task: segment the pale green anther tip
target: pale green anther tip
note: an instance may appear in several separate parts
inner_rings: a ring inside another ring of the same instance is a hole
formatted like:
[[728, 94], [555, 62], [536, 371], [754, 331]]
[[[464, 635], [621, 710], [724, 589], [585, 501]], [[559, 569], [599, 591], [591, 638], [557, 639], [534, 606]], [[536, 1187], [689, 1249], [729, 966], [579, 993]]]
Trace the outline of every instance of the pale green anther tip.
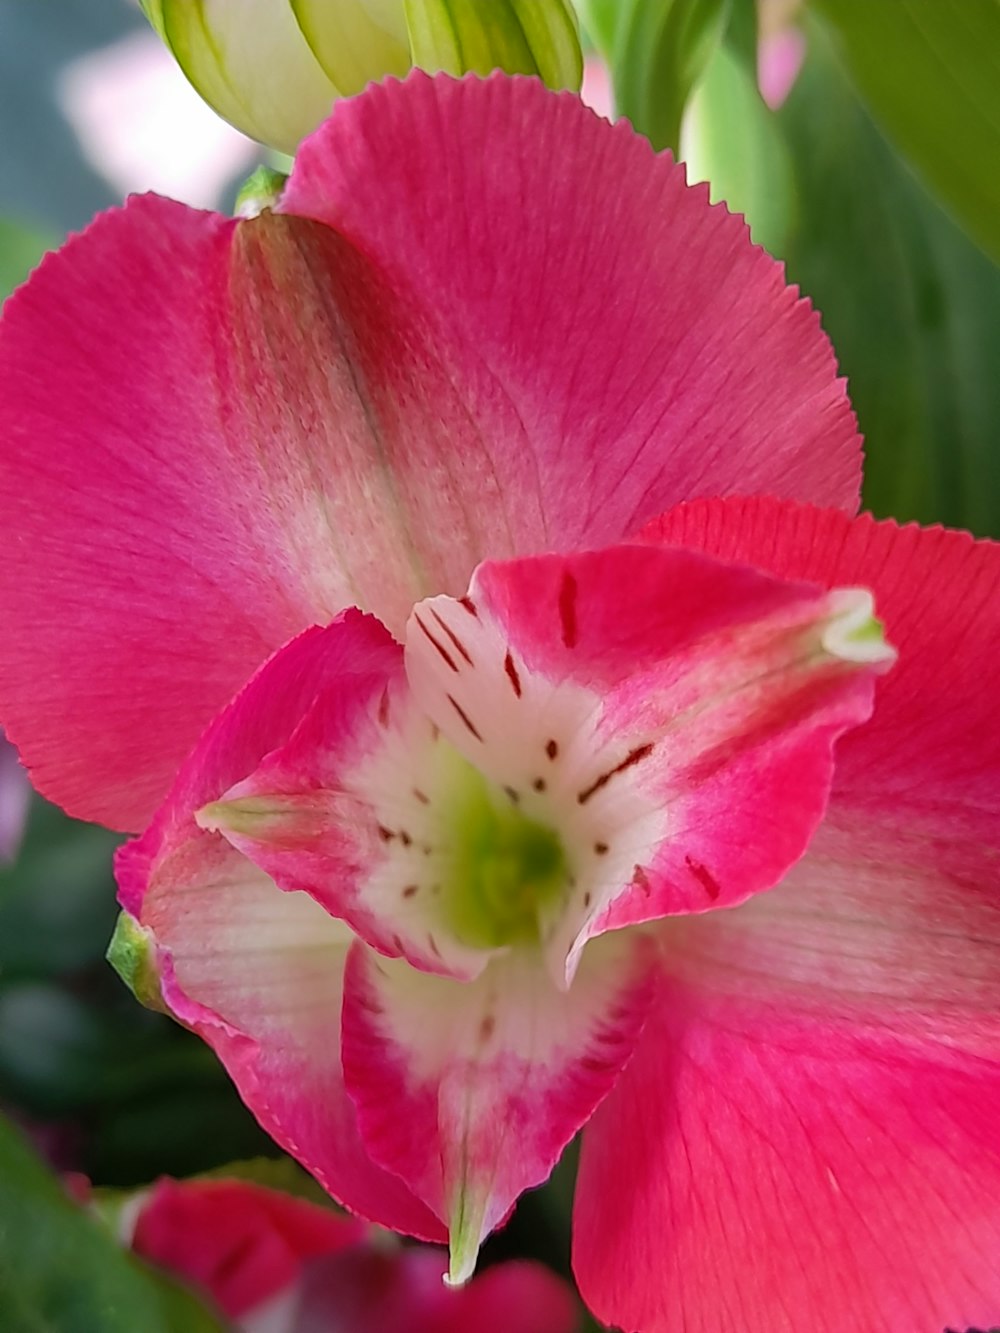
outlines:
[[847, 589], [834, 594], [839, 604], [823, 635], [822, 644], [825, 651], [843, 661], [860, 665], [891, 664], [897, 656], [894, 648], [886, 641], [883, 623], [875, 616], [873, 599], [870, 593], [862, 589]]
[[153, 934], [127, 912], [121, 911], [106, 954], [107, 960], [139, 1001], [147, 1008], [164, 1013], [169, 1012], [162, 998], [159, 975], [156, 959], [156, 946]]
[[235, 206], [235, 213], [238, 218], [249, 219], [256, 217], [265, 210], [277, 205], [288, 179], [288, 175], [265, 165], [260, 165], [244, 183], [237, 194]]

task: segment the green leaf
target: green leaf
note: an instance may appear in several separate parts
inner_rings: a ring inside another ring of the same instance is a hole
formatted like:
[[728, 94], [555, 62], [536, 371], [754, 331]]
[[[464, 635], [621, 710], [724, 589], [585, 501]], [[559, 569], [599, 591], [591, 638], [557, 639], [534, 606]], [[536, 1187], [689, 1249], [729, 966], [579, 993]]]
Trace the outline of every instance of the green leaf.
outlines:
[[754, 74], [726, 43], [715, 52], [691, 99], [685, 115], [681, 147], [690, 182], [710, 181], [712, 202], [724, 201], [731, 210], [745, 215], [754, 241], [774, 254], [784, 253], [795, 214], [795, 191], [791, 159], [781, 125], [760, 96]]
[[592, 44], [607, 57], [613, 51], [620, 19], [623, 12], [620, 0], [577, 0], [576, 7], [586, 34]]
[[109, 1232], [65, 1195], [58, 1181], [43, 1167], [20, 1135], [7, 1122], [0, 1120], [0, 1321], [4, 1333], [160, 1333], [221, 1333], [222, 1326], [190, 1295], [152, 1272], [121, 1248]]
[[616, 108], [658, 149], [678, 149], [682, 116], [691, 93], [721, 41], [729, 19], [731, 0], [622, 0], [617, 20], [613, 28], [606, 14], [596, 14], [595, 36], [611, 40], [602, 50], [612, 70]]
[[1000, 260], [1000, 4], [997, 0], [815, 0], [815, 5], [837, 34], [839, 53], [881, 127], [946, 206], [989, 253]]
[[582, 78], [582, 55], [575, 13], [569, 0], [404, 0], [413, 64], [424, 69], [445, 71], [455, 75], [471, 72], [486, 74], [497, 68], [510, 73], [537, 74], [550, 88], [579, 90]]
[[789, 275], [815, 301], [835, 348], [866, 438], [865, 502], [879, 514], [966, 527], [982, 535], [1000, 536], [1000, 454], [995, 445], [1000, 416], [1000, 271], [941, 209], [882, 138], [838, 64], [818, 24], [812, 24], [806, 66], [778, 117], [793, 157], [798, 210], [797, 223], [785, 251]]

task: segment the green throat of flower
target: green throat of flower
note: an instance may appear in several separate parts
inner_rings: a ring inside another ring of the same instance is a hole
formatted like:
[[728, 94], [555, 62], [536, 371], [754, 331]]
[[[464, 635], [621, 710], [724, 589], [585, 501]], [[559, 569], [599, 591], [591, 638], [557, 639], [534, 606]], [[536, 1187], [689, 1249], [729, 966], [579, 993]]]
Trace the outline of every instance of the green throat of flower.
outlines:
[[504, 795], [495, 791], [471, 764], [465, 766], [449, 815], [449, 851], [442, 887], [446, 909], [456, 935], [470, 946], [488, 948], [538, 940], [540, 909], [560, 897], [570, 875], [561, 840], [555, 831], [527, 817]]

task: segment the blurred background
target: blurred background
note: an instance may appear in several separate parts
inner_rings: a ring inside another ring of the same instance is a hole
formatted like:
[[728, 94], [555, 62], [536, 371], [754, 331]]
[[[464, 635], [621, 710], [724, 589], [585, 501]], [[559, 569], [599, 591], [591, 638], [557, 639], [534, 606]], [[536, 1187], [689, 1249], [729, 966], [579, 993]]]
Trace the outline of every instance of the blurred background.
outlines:
[[[746, 4], [726, 5], [726, 35], [686, 83], [663, 40], [657, 48], [634, 0], [593, 0], [583, 8], [612, 72], [591, 50], [585, 93], [609, 115], [617, 78], [620, 108], [660, 147], [678, 144], [695, 177], [749, 217], [755, 238], [787, 263], [789, 275], [816, 302], [837, 351], [867, 442], [866, 505], [880, 514], [965, 527], [980, 535], [1000, 536], [1000, 269], [1000, 224], [990, 199], [970, 199], [964, 166], [994, 179], [1000, 155], [1000, 111], [984, 104], [985, 76], [957, 63], [950, 31], [927, 38], [934, 61], [921, 63], [919, 45], [878, 47], [877, 24], [854, 49], [852, 34], [823, 2], [808, 11], [788, 0], [760, 0], [756, 32]], [[243, 1108], [208, 1048], [166, 1019], [141, 1009], [103, 960], [116, 915], [111, 864], [115, 837], [69, 820], [30, 794], [11, 751], [0, 752], [0, 1108], [57, 1172], [79, 1172], [101, 1186], [127, 1189], [166, 1173], [184, 1176], [275, 1150]], [[199, 206], [231, 211], [237, 187], [263, 158], [262, 150], [218, 119], [197, 97], [131, 0], [0, 0], [0, 298], [23, 279], [45, 250], [132, 191], [154, 189]], [[527, 1197], [486, 1257], [528, 1252], [566, 1270], [572, 1153], [548, 1189]], [[940, 117], [929, 150], [920, 134], [921, 103], [958, 109]], [[876, 77], [879, 62], [899, 74], [888, 93]], [[0, 1247], [13, 1215], [0, 1196]], [[941, 0], [934, 12], [958, 23], [952, 0]], [[0, 1174], [10, 1183], [12, 1167], [0, 1140]], [[992, 119], [994, 142], [979, 123]]]

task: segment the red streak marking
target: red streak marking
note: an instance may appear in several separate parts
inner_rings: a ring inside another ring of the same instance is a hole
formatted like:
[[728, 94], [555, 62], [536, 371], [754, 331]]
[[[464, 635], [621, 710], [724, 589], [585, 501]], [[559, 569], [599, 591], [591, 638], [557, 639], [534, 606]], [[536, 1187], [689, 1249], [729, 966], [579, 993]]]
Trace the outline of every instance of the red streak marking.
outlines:
[[550, 739], [546, 745], [546, 754], [550, 760], [555, 760], [558, 754], [558, 744], [554, 739]]
[[473, 723], [459, 703], [449, 693], [446, 697], [470, 733], [478, 740], [482, 742], [483, 738]]
[[439, 626], [446, 634], [454, 646], [469, 665], [473, 665], [473, 660], [464, 644], [458, 636], [436, 611], [432, 609], [431, 614]]
[[520, 698], [522, 694], [522, 688], [520, 678], [511, 654], [508, 650], [506, 655], [504, 665], [506, 673], [511, 683], [516, 696]]
[[451, 670], [457, 673], [459, 669], [456, 663], [447, 650], [430, 631], [421, 619], [419, 615], [415, 613], [414, 617], [420, 629], [435, 648]]
[[393, 831], [380, 824], [377, 827], [378, 835], [383, 842], [389, 842], [393, 840], [396, 835]]
[[495, 1031], [496, 1025], [496, 1018], [492, 1015], [488, 1015], [483, 1018], [480, 1027], [480, 1039], [484, 1042], [488, 1041]]
[[472, 600], [467, 596], [466, 596], [459, 599], [459, 604], [471, 615], [475, 618], [478, 618], [478, 611]]
[[427, 795], [419, 789], [413, 788], [413, 794], [418, 801], [425, 805], [430, 803]]
[[562, 637], [565, 647], [573, 649], [576, 645], [578, 632], [576, 605], [578, 587], [576, 579], [572, 574], [566, 571], [563, 576], [559, 594], [558, 604], [562, 630]]
[[378, 722], [383, 728], [387, 727], [389, 720], [389, 700], [388, 691], [386, 688], [382, 693], [378, 707]]
[[612, 769], [598, 777], [590, 786], [578, 794], [577, 800], [580, 805], [585, 804], [596, 792], [604, 787], [613, 777], [644, 760], [653, 751], [653, 743], [648, 743], [635, 749], [628, 754], [625, 759]]
[[418, 885], [412, 884], [405, 887], [402, 892], [402, 896], [405, 898], [412, 898], [418, 891]]
[[693, 875], [703, 887], [711, 900], [716, 901], [721, 893], [721, 886], [704, 864], [694, 859], [689, 855], [685, 855], [685, 863]]
[[640, 865], [635, 865], [633, 871], [632, 884], [638, 888], [648, 897], [651, 892], [651, 885], [644, 869]]

